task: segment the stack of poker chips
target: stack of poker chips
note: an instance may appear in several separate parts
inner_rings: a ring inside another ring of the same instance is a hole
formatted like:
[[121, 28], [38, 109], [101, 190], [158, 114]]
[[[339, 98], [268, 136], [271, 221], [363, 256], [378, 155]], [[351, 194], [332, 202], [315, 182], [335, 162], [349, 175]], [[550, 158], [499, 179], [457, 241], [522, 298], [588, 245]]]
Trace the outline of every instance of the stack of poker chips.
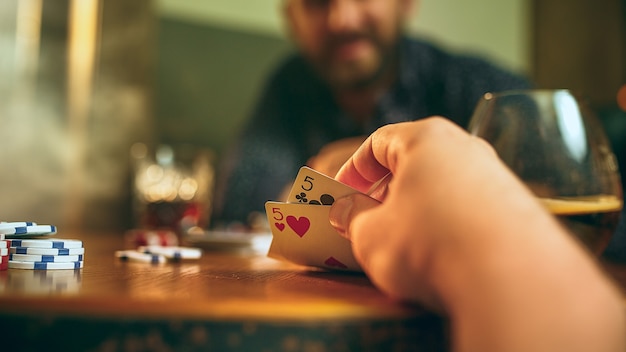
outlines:
[[81, 240], [52, 238], [48, 236], [56, 235], [56, 227], [52, 225], [40, 225], [30, 222], [0, 222], [0, 234], [5, 237], [0, 244], [7, 248], [7, 257], [2, 259], [2, 264], [6, 260], [6, 269], [56, 270], [79, 269], [83, 267], [84, 249]]

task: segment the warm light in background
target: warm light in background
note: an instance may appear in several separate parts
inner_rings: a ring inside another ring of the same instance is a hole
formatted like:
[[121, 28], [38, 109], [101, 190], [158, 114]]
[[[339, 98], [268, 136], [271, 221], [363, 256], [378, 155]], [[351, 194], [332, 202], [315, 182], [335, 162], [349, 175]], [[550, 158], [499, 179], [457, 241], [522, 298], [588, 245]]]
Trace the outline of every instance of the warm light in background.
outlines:
[[84, 200], [82, 194], [86, 180], [84, 164], [87, 147], [87, 124], [90, 114], [90, 108], [92, 101], [93, 78], [95, 70], [99, 22], [99, 0], [72, 0], [70, 4], [69, 13], [68, 69], [68, 92], [67, 96], [68, 118], [68, 127], [69, 135], [73, 142], [73, 153], [69, 167], [70, 182], [69, 182], [67, 210], [67, 220], [70, 227], [80, 227], [84, 212]]
[[73, 0], [70, 2], [69, 25], [68, 66], [68, 95], [69, 117], [70, 128], [77, 130], [82, 130], [88, 116], [92, 90], [91, 86], [93, 78], [96, 50], [98, 22], [98, 0]]
[[16, 37], [16, 43], [15, 58], [16, 70], [21, 79], [27, 81], [29, 85], [34, 83], [38, 66], [40, 42], [40, 34], [43, 0], [22, 0], [17, 4]]

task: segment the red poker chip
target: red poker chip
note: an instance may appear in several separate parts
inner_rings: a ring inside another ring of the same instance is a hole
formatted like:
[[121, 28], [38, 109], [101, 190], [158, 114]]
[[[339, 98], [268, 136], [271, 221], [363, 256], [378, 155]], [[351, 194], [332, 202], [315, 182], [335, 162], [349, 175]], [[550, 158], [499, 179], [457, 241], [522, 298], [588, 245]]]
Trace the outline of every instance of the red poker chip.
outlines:
[[140, 229], [128, 230], [126, 234], [127, 241], [131, 243], [135, 246], [146, 246], [150, 245], [171, 246], [178, 246], [178, 238], [175, 232], [171, 230], [163, 229], [157, 229], [153, 230], [147, 229], [146, 230]]
[[8, 269], [8, 266], [9, 262], [7, 261], [8, 262], [4, 262], [0, 263], [0, 271], [3, 271]]

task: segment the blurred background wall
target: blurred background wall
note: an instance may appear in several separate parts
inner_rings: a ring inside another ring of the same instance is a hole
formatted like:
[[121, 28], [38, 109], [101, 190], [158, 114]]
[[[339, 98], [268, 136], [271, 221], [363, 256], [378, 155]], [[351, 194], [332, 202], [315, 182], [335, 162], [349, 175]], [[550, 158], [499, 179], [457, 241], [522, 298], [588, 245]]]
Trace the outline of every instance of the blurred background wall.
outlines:
[[[280, 11], [281, 0], [56, 0], [2, 0], [0, 5], [0, 134], [3, 146], [0, 150], [0, 220], [30, 220], [62, 226], [113, 229], [133, 227], [130, 206], [131, 191], [129, 149], [136, 141], [154, 145], [161, 143], [210, 147], [218, 158], [249, 115], [266, 76], [292, 48], [284, 34]], [[624, 135], [626, 119], [615, 103], [616, 90], [626, 82], [626, 0], [423, 0], [410, 27], [413, 35], [427, 38], [450, 50], [468, 52], [485, 57], [504, 67], [529, 76], [541, 87], [570, 88], [586, 97], [605, 123], [617, 151], [624, 153]]]
[[9, 0], [0, 2], [0, 135], [2, 146], [0, 150], [0, 219], [4, 221], [32, 221], [57, 225], [60, 229], [74, 227], [113, 228], [129, 222], [128, 150], [135, 141], [146, 141], [153, 137], [153, 96], [155, 77], [157, 16], [152, 1], [131, 1], [64, 0], [54, 1], [32, 0]]

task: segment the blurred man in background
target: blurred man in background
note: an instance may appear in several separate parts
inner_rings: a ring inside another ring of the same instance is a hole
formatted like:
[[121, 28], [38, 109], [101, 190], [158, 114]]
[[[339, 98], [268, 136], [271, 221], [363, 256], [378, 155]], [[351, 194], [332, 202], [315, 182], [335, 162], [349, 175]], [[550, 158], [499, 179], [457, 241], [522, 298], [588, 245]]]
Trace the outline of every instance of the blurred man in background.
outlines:
[[307, 165], [332, 176], [369, 134], [382, 125], [425, 118], [434, 115], [444, 116], [465, 128], [479, 97], [487, 92], [530, 87], [528, 82], [481, 59], [447, 53], [428, 43], [407, 37], [405, 29], [415, 4], [413, 0], [284, 0], [283, 9], [289, 33], [299, 52], [286, 59], [270, 78], [255, 110], [222, 168], [222, 181], [218, 186], [215, 217], [218, 221], [247, 223], [251, 214], [262, 213], [265, 200], [278, 200], [301, 166]]

